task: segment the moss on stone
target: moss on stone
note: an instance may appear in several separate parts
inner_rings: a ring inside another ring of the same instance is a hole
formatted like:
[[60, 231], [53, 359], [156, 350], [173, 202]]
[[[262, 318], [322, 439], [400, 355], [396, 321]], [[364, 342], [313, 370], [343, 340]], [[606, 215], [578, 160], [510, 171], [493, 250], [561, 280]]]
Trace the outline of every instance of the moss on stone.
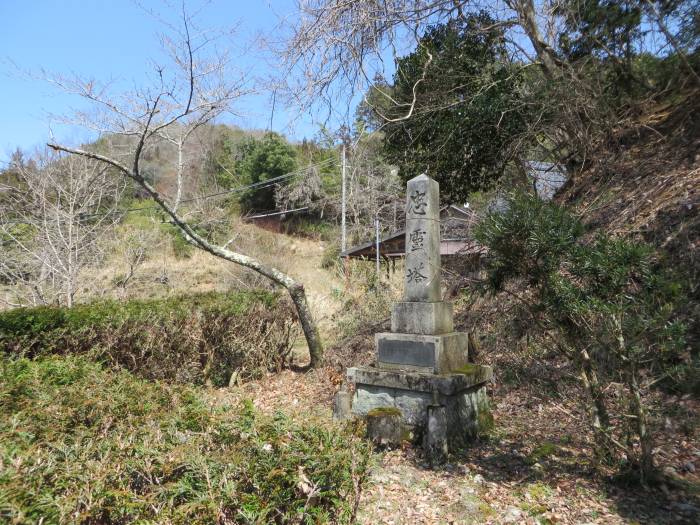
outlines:
[[469, 363], [465, 365], [454, 370], [451, 372], [455, 374], [472, 375], [477, 374], [480, 370], [480, 365], [479, 365]]
[[413, 431], [412, 428], [407, 425], [406, 424], [403, 428], [402, 433], [402, 441], [410, 442], [412, 443], [417, 441], [416, 436]]
[[378, 407], [371, 410], [367, 413], [367, 417], [372, 417], [393, 416], [401, 416], [402, 412], [398, 408], [394, 407]]

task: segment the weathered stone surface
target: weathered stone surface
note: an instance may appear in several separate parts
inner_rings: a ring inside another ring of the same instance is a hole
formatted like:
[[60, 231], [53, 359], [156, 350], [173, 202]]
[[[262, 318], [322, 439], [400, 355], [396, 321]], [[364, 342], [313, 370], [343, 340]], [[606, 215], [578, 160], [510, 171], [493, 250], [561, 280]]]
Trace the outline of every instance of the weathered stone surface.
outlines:
[[406, 301], [424, 301], [433, 302], [441, 300], [441, 292], [440, 281], [441, 273], [439, 220], [427, 219], [407, 219], [406, 231], [405, 291], [404, 296]]
[[421, 392], [410, 391], [401, 389], [394, 389], [392, 392], [393, 399], [396, 407], [400, 409], [404, 415], [404, 420], [407, 425], [417, 427], [423, 425], [425, 418], [425, 408], [432, 398], [432, 394]]
[[[394, 406], [401, 411], [404, 430], [408, 430], [419, 436], [425, 433], [428, 423], [428, 408], [436, 403], [432, 393], [409, 390], [386, 386], [357, 383], [353, 403], [353, 413], [363, 418], [374, 409]], [[493, 423], [489, 408], [484, 383], [476, 385], [449, 395], [437, 394], [437, 403], [445, 407], [447, 422], [447, 434], [450, 447], [462, 447], [481, 432], [489, 429]]]
[[457, 443], [459, 439], [463, 439], [460, 445], [464, 445], [472, 438], [493, 428], [493, 418], [489, 404], [489, 399], [486, 393], [486, 388], [482, 387], [469, 392], [465, 395], [459, 395], [454, 398], [454, 403], [448, 412], [448, 425], [453, 424], [463, 425], [462, 431], [452, 436], [452, 442]]
[[440, 277], [440, 233], [439, 210], [439, 184], [425, 175], [421, 175], [409, 181], [407, 185], [405, 285], [404, 296], [407, 301], [422, 301], [435, 302], [441, 300]]
[[398, 302], [393, 305], [391, 319], [391, 332], [402, 333], [432, 335], [448, 334], [454, 330], [453, 313], [453, 306], [451, 302], [440, 301], [436, 302]]
[[334, 398], [333, 415], [333, 419], [338, 420], [345, 420], [350, 418], [352, 414], [352, 395], [344, 389], [340, 389], [336, 394]]
[[468, 365], [468, 339], [467, 334], [459, 332], [452, 332], [447, 334], [435, 335], [408, 334], [398, 333], [379, 333], [375, 335], [377, 350], [377, 363], [380, 368], [416, 371], [421, 372], [432, 372], [440, 374], [449, 373]]
[[413, 337], [405, 339], [394, 336], [398, 334], [377, 334], [377, 360], [380, 367], [433, 371], [437, 365], [436, 359], [438, 354], [436, 347], [439, 343], [434, 340], [417, 340]]
[[371, 410], [366, 414], [367, 432], [367, 436], [377, 445], [381, 446], [398, 447], [401, 443], [404, 432], [404, 426], [401, 412], [397, 408], [389, 406], [390, 407], [378, 407]]
[[424, 427], [426, 415], [425, 411], [432, 398], [431, 394], [423, 392], [417, 392], [380, 386], [358, 384], [353, 398], [352, 411], [355, 415], [364, 417], [372, 410], [389, 406], [401, 410], [403, 423], [411, 427]]
[[[354, 367], [347, 370], [347, 379], [356, 384], [360, 384], [432, 394], [433, 391], [445, 396], [450, 396], [483, 384], [491, 380], [494, 375], [490, 366], [472, 364], [465, 368], [459, 373], [438, 375], [430, 373], [411, 373], [380, 369], [372, 367]], [[386, 404], [381, 406], [392, 406]]]
[[423, 438], [423, 448], [426, 460], [434, 467], [446, 463], [448, 456], [448, 423], [447, 410], [445, 406], [437, 405], [429, 405], [427, 408], [427, 422]]
[[439, 218], [439, 186], [438, 182], [432, 179], [425, 174], [421, 174], [407, 182], [407, 195], [406, 220], [417, 218]]

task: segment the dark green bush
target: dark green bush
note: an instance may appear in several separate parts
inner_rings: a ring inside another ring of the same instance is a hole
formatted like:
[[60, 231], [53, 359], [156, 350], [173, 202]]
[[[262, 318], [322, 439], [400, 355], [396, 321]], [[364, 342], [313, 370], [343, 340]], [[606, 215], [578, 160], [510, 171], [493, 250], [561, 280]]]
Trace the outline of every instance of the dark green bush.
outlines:
[[174, 256], [178, 259], [186, 259], [191, 257], [195, 248], [188, 243], [180, 232], [171, 226], [169, 230], [171, 237], [171, 246]]
[[[510, 280], [528, 285], [514, 288], [535, 321], [546, 330], [554, 347], [577, 366], [591, 404], [592, 423], [601, 455], [618, 457], [627, 465], [639, 470], [643, 479], [654, 474], [652, 459], [653, 441], [644, 400], [647, 387], [670, 377], [685, 360], [686, 330], [682, 315], [687, 297], [681, 280], [661, 264], [649, 246], [600, 233], [592, 238], [585, 237], [582, 224], [565, 209], [527, 194], [516, 194], [509, 199], [507, 211], [490, 213], [476, 229], [476, 239], [489, 249], [490, 286], [493, 291], [501, 291]], [[609, 381], [624, 385], [627, 391], [627, 405], [619, 410], [632, 413], [632, 417], [610, 417], [612, 403], [606, 400], [605, 388]], [[625, 442], [624, 458], [618, 453]]]
[[281, 415], [262, 416], [248, 403], [236, 408], [213, 408], [192, 387], [145, 381], [124, 370], [106, 370], [84, 356], [46, 356], [31, 360], [0, 355], [0, 475], [0, 523], [89, 524], [163, 523], [180, 524], [246, 523], [349, 523], [361, 481], [365, 478], [369, 452], [365, 442], [343, 429], [298, 424]]
[[239, 292], [225, 294], [211, 293], [152, 300], [121, 302], [111, 301], [77, 305], [72, 308], [44, 307], [13, 309], [0, 314], [0, 349], [5, 352], [29, 356], [53, 353], [67, 354], [87, 353], [103, 361], [125, 367], [144, 377], [197, 383], [210, 382], [219, 385], [226, 384], [234, 371], [241, 378], [258, 376], [265, 371], [279, 370], [285, 363], [296, 335], [295, 313], [289, 303], [268, 292]]
[[288, 234], [312, 239], [330, 243], [337, 242], [339, 231], [337, 226], [327, 221], [313, 215], [300, 215], [302, 214], [291, 217], [282, 224], [283, 231]]

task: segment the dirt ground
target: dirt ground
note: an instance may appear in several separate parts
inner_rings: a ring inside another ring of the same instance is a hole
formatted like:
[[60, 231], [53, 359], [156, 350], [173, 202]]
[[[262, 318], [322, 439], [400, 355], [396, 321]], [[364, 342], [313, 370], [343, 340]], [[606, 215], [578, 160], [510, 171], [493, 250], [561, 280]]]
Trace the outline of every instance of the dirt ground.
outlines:
[[[594, 469], [586, 414], [575, 400], [576, 382], [564, 365], [535, 358], [516, 358], [506, 345], [501, 351], [479, 355], [481, 362], [494, 366], [495, 379], [488, 389], [496, 425], [494, 431], [468, 449], [454, 452], [446, 466], [433, 470], [422, 462], [419, 450], [407, 444], [400, 450], [378, 451], [358, 512], [358, 522], [367, 524], [500, 523], [551, 524], [637, 524], [700, 524], [700, 448], [695, 431], [700, 405], [688, 397], [661, 397], [654, 402], [660, 412], [673, 414], [659, 438], [655, 456], [678, 483], [646, 489], [613, 480], [614, 469]], [[327, 368], [303, 373], [290, 370], [229, 390], [217, 391], [217, 402], [234, 403], [248, 397], [262, 411], [282, 411], [290, 415], [331, 425], [332, 399], [344, 377], [344, 366], [366, 364], [374, 359], [373, 332], [389, 328], [380, 324], [326, 351]], [[320, 268], [321, 247], [308, 240], [297, 241], [295, 256], [288, 259], [289, 271], [308, 284], [308, 291], [326, 341], [334, 339], [334, 314], [341, 308], [343, 284], [338, 275]], [[480, 324], [486, 334], [500, 330], [481, 319]], [[460, 328], [476, 321], [468, 317], [457, 316]], [[304, 349], [303, 340], [299, 342], [300, 354]]]
[[[423, 463], [419, 450], [407, 444], [399, 450], [377, 452], [369, 481], [364, 491], [358, 514], [358, 522], [366, 524], [465, 524], [469, 523], [582, 524], [691, 524], [700, 523], [700, 499], [697, 492], [666, 486], [649, 489], [614, 482], [593, 470], [585, 419], [577, 408], [539, 395], [526, 387], [514, 387], [494, 384], [489, 390], [496, 424], [495, 431], [468, 449], [452, 454], [448, 465], [434, 470]], [[331, 425], [332, 397], [341, 378], [335, 369], [327, 368], [303, 373], [289, 370], [233, 389], [216, 391], [217, 403], [235, 403], [244, 398], [252, 399], [257, 408], [266, 412], [281, 411], [294, 417], [309, 418]], [[700, 448], [695, 440], [680, 441], [665, 445], [677, 447], [674, 465], [680, 480], [686, 480], [689, 487], [699, 481], [688, 464], [700, 466]]]

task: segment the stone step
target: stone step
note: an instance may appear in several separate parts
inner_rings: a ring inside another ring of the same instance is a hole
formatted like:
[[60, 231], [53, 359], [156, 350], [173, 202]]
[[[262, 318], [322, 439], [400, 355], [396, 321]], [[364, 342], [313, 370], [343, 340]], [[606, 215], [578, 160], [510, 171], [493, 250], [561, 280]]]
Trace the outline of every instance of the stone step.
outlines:
[[356, 367], [348, 368], [347, 373], [348, 381], [355, 384], [361, 384], [433, 394], [435, 392], [445, 396], [450, 396], [458, 393], [484, 384], [490, 381], [493, 376], [492, 366], [469, 364], [459, 372], [446, 374], [438, 374], [414, 372], [407, 372], [379, 369], [375, 367]]

